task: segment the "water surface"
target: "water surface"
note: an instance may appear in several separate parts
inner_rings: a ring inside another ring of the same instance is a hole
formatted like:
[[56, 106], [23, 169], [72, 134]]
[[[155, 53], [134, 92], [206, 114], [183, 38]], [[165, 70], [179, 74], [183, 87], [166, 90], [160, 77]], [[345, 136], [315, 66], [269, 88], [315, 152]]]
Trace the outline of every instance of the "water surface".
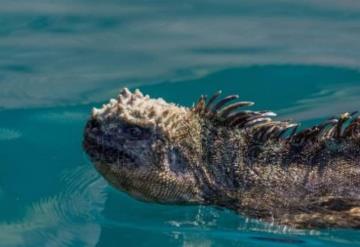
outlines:
[[118, 93], [121, 87], [139, 88], [148, 94], [191, 107], [201, 94], [210, 94], [221, 88], [225, 94], [238, 93], [242, 99], [256, 101], [255, 109], [267, 109], [279, 113], [279, 118], [300, 121], [306, 126], [342, 112], [360, 110], [360, 4], [356, 1], [310, 0], [297, 3], [290, 1], [216, 1], [190, 0], [179, 3], [164, 1], [100, 1], [0, 0], [0, 236], [0, 246], [214, 246], [360, 246], [359, 231], [345, 230], [300, 231], [270, 225], [241, 217], [229, 211], [200, 206], [185, 207], [160, 205], [140, 202], [110, 187], [95, 171], [81, 148], [82, 131], [92, 106], [99, 106]]

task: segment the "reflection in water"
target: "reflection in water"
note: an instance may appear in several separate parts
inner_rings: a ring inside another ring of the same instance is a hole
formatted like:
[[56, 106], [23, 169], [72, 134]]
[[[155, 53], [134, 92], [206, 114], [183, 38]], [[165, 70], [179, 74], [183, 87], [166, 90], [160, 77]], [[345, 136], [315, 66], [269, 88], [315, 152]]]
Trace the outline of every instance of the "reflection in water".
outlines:
[[30, 206], [27, 210], [22, 220], [15, 222], [0, 222], [0, 246], [8, 247], [15, 246], [95, 246], [99, 238], [101, 232], [101, 228], [97, 222], [104, 207], [106, 196], [105, 190], [106, 184], [91, 167], [78, 167], [73, 171], [64, 173], [64, 191], [58, 195], [44, 199]]

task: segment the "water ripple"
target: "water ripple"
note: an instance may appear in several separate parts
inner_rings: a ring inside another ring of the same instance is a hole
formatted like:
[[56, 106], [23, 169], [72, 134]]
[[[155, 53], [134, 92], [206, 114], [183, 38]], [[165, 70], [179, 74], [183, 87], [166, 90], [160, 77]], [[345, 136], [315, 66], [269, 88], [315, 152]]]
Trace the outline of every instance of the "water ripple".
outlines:
[[51, 121], [59, 123], [72, 123], [75, 121], [81, 121], [85, 120], [88, 116], [89, 115], [83, 112], [64, 111], [62, 112], [50, 112], [40, 113], [34, 116], [31, 116], [32, 119], [34, 119], [42, 121]]
[[4, 128], [0, 128], [0, 141], [5, 141], [17, 139], [21, 137], [22, 135], [22, 133], [20, 131], [12, 129]]
[[63, 174], [63, 179], [65, 190], [58, 195], [43, 199], [35, 203], [28, 208], [23, 219], [17, 222], [4, 222], [0, 223], [0, 237], [1, 241], [0, 246], [8, 247], [15, 246], [79, 246], [95, 246], [99, 238], [101, 231], [101, 227], [96, 223], [102, 211], [107, 197], [105, 191], [106, 183], [94, 170], [89, 167], [82, 166]]
[[360, 86], [356, 85], [351, 85], [344, 84], [338, 85], [329, 86], [305, 98], [301, 99], [296, 102], [295, 106], [279, 111], [279, 115], [283, 118], [287, 118], [291, 117], [300, 120], [307, 120], [316, 119], [320, 117], [324, 118], [331, 117], [334, 113], [339, 114], [345, 112], [350, 112], [360, 110]]
[[9, 108], [21, 108], [35, 106], [48, 106], [95, 102], [109, 97], [109, 91], [124, 86], [142, 85], [162, 81], [187, 77], [199, 69], [211, 73], [223, 68], [265, 64], [300, 64], [360, 68], [360, 34], [359, 30], [360, 12], [360, 5], [358, 1], [326, 1], [321, 0], [295, 1], [254, 0], [248, 1], [213, 1], [195, 0], [185, 2], [167, 1], [107, 1], [99, 3], [95, 1], [64, 1], [34, 0], [30, 2], [25, 0], [3, 0], [1, 9], [0, 50], [2, 57], [8, 58], [0, 61], [2, 88], [0, 92], [0, 107]]

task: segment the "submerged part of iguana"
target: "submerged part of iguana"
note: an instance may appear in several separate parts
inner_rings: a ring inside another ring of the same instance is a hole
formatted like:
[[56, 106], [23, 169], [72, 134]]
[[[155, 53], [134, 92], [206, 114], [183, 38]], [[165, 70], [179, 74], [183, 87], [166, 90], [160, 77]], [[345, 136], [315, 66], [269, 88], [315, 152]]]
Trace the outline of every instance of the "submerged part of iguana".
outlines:
[[229, 208], [243, 215], [282, 225], [286, 225], [297, 228], [314, 228], [333, 227], [360, 228], [360, 118], [346, 112], [337, 118], [331, 118], [316, 126], [298, 131], [297, 124], [287, 121], [274, 121], [271, 117], [275, 116], [274, 112], [238, 110], [253, 104], [252, 102], [236, 101], [237, 95], [220, 98], [220, 91], [208, 99], [202, 96], [193, 107], [188, 108], [145, 96], [137, 89], [133, 94], [125, 88], [116, 99], [112, 99], [100, 109], [93, 109], [92, 115], [85, 128], [84, 148], [100, 173], [115, 187], [141, 200], [161, 203], [186, 204], [203, 204]]

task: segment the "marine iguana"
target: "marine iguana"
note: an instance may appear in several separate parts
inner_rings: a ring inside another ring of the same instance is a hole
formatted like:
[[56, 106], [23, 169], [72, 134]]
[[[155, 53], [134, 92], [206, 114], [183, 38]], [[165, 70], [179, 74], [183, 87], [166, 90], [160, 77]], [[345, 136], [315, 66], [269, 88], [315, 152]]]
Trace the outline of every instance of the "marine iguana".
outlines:
[[345, 113], [329, 119], [318, 125], [298, 131], [298, 124], [288, 121], [279, 121], [273, 120], [275, 113], [268, 111], [259, 111], [239, 110], [254, 104], [248, 101], [236, 101], [237, 95], [220, 98], [220, 91], [209, 98], [202, 96], [194, 106], [189, 108], [166, 102], [162, 99], [153, 99], [137, 90], [133, 94], [125, 87], [116, 99], [112, 99], [100, 109], [94, 108], [85, 128], [83, 146], [98, 171], [115, 187], [141, 200], [160, 203], [179, 204], [202, 204], [228, 208], [248, 217], [259, 219], [267, 222], [299, 228], [360, 228], [360, 117], [356, 117], [356, 113]]

